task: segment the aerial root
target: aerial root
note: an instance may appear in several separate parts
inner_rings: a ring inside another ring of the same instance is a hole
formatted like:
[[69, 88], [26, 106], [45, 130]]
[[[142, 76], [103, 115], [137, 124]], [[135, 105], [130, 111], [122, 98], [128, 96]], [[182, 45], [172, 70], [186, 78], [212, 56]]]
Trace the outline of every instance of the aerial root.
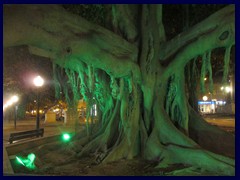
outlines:
[[133, 147], [135, 143], [133, 142], [132, 141], [130, 145], [128, 142], [128, 140], [126, 136], [122, 138], [118, 144], [117, 143], [114, 145], [109, 153], [103, 161], [103, 163], [105, 163], [115, 161], [122, 159], [131, 159], [138, 154], [138, 149], [137, 152], [135, 147]]
[[94, 152], [100, 148], [103, 143], [104, 135], [101, 135], [97, 137], [85, 145], [81, 151], [81, 153], [80, 151], [77, 155], [77, 157], [80, 157], [78, 158], [82, 157], [86, 155], [90, 152]]

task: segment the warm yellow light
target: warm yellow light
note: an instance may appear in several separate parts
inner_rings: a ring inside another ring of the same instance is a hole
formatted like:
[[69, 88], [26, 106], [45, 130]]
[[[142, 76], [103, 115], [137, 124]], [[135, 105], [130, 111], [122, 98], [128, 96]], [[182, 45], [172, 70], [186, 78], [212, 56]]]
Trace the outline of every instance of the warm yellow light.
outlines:
[[3, 110], [5, 110], [8, 106], [7, 105], [3, 105]]
[[225, 87], [221, 87], [221, 90], [225, 89], [223, 88]]
[[13, 104], [12, 100], [8, 100], [10, 101], [7, 101], [7, 106], [9, 106]]
[[225, 87], [225, 91], [228, 93], [232, 91], [233, 90], [229, 87]]
[[19, 100], [18, 96], [14, 95], [11, 99], [12, 102], [14, 103], [18, 101]]
[[203, 100], [206, 101], [208, 100], [208, 97], [207, 96], [203, 96]]
[[205, 82], [207, 79], [208, 78], [204, 78]]
[[3, 110], [4, 110], [9, 106], [10, 106], [14, 103], [15, 103], [19, 100], [18, 96], [15, 95], [11, 97], [11, 99], [6, 102], [3, 106]]
[[44, 84], [44, 80], [39, 76], [36, 76], [38, 77], [34, 78], [34, 82], [33, 80], [35, 86], [40, 87]]

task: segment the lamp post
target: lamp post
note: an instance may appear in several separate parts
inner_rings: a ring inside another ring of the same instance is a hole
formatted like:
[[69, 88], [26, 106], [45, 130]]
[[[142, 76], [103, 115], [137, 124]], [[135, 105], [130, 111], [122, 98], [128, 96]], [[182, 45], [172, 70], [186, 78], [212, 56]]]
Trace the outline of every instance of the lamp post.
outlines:
[[17, 114], [18, 106], [16, 104], [15, 108], [15, 112], [14, 125], [15, 130], [16, 128]]
[[[18, 106], [16, 104], [14, 110], [15, 115], [14, 120], [14, 128], [16, 129], [17, 113]], [[13, 103], [16, 103], [18, 100], [19, 99], [18, 96], [16, 96], [16, 95], [12, 97], [11, 100]]]
[[39, 88], [44, 84], [44, 80], [39, 76], [38, 75], [35, 79], [34, 77], [34, 81], [33, 81], [35, 86], [37, 87], [37, 112], [36, 125], [36, 129], [39, 130], [40, 123], [39, 114]]
[[[18, 107], [16, 104], [14, 107], [14, 116], [15, 114], [14, 119], [14, 128], [16, 129], [17, 114], [17, 112]], [[11, 100], [10, 98], [10, 103], [8, 104], [12, 104], [15, 103], [19, 100], [18, 96], [14, 95], [15, 96], [12, 96]]]

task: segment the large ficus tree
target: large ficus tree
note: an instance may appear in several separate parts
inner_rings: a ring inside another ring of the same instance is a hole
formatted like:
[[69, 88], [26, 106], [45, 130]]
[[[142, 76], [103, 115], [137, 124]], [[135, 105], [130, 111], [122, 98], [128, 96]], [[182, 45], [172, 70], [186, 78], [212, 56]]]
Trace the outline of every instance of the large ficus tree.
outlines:
[[[226, 79], [228, 72], [228, 66], [231, 48], [235, 43], [235, 5], [229, 5], [210, 16], [206, 19], [174, 37], [170, 40], [166, 40], [163, 21], [163, 5], [109, 5], [108, 20], [112, 27], [108, 29], [92, 23], [77, 15], [70, 12], [58, 5], [4, 5], [3, 25], [4, 31], [4, 47], [24, 45], [28, 45], [31, 53], [49, 58], [53, 61], [57, 88], [64, 86], [65, 95], [72, 107], [76, 107], [76, 102], [82, 95], [88, 104], [87, 115], [87, 125], [83, 135], [76, 135], [74, 150], [78, 157], [94, 153], [97, 157], [98, 162], [108, 162], [124, 158], [129, 159], [140, 156], [148, 160], [158, 161], [158, 167], [166, 167], [171, 164], [181, 163], [213, 172], [223, 174], [233, 175], [235, 171], [235, 161], [227, 156], [234, 153], [234, 141], [236, 137], [206, 123], [191, 106], [188, 101], [188, 93], [194, 90], [185, 84], [185, 68], [189, 62], [191, 66], [190, 76], [194, 76], [194, 59], [202, 57], [203, 67], [201, 79], [207, 74], [211, 75], [211, 51], [217, 48], [225, 48], [224, 67], [224, 78]], [[93, 104], [97, 104], [98, 110], [98, 123], [94, 125], [88, 121], [92, 119], [90, 108]]]

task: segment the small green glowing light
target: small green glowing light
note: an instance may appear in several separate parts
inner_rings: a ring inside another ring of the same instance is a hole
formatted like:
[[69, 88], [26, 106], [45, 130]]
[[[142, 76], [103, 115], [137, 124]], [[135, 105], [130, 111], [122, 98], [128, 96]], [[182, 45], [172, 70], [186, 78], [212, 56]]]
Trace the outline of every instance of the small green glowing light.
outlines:
[[24, 166], [25, 166], [25, 165], [22, 160], [18, 157], [16, 156], [17, 161], [20, 163]]
[[64, 135], [62, 136], [64, 141], [69, 141], [71, 137], [70, 136], [69, 134], [65, 133], [66, 134], [62, 134]]

